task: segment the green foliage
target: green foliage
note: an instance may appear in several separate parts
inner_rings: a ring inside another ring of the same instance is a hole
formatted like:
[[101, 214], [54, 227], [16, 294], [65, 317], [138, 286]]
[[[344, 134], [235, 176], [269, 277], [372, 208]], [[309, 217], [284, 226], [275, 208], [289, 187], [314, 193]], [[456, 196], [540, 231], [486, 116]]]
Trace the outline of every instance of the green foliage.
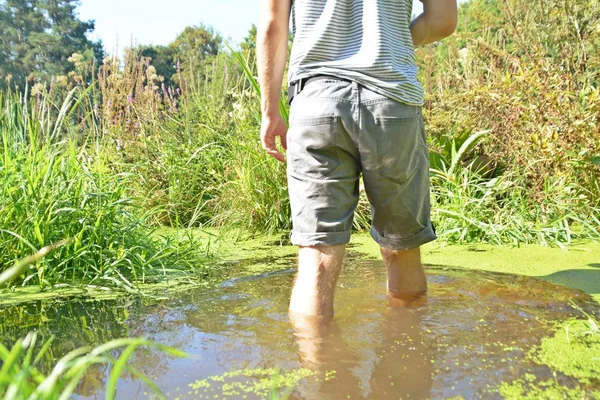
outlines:
[[[0, 238], [11, 246], [0, 254], [4, 271], [17, 260], [53, 243], [74, 239], [41, 261], [36, 276], [28, 279], [39, 284], [49, 271], [61, 271], [53, 278], [76, 280], [81, 276], [122, 275], [127, 280], [146, 275], [142, 265], [163, 266], [162, 260], [154, 264], [155, 243], [141, 225], [142, 220], [158, 227], [237, 226], [256, 231], [277, 231], [291, 228], [284, 167], [263, 152], [259, 143], [260, 118], [259, 95], [254, 55], [256, 40], [254, 27], [242, 45], [243, 52], [223, 51], [221, 37], [207, 26], [187, 27], [171, 45], [127, 50], [123, 62], [115, 58], [104, 59], [96, 76], [92, 53], [81, 52], [70, 57], [72, 73], [46, 86], [39, 84], [32, 88], [33, 102], [5, 100], [3, 145], [5, 185], [0, 193], [7, 199], [0, 209], [4, 232]], [[467, 242], [568, 244], [575, 237], [598, 238], [600, 200], [598, 116], [600, 112], [600, 90], [597, 83], [597, 38], [592, 34], [598, 26], [597, 0], [568, 4], [562, 0], [541, 0], [537, 8], [522, 0], [474, 0], [461, 5], [458, 34], [442, 43], [419, 50], [422, 76], [428, 95], [425, 113], [430, 137], [433, 215], [440, 238], [452, 242]], [[356, 213], [355, 228], [367, 228], [370, 222], [369, 207], [363, 196]], [[287, 121], [286, 95], [283, 89], [280, 111]], [[79, 236], [91, 241], [77, 254]], [[555, 30], [544, 25], [545, 17], [555, 22]]]
[[[87, 348], [81, 348], [71, 351], [55, 363], [54, 367], [46, 375], [40, 367], [51, 355], [52, 338], [46, 341], [39, 349], [36, 345], [37, 337], [36, 333], [30, 333], [23, 339], [19, 340], [9, 349], [0, 343], [0, 360], [2, 364], [0, 371], [0, 395], [5, 399], [68, 399], [76, 392], [79, 384], [86, 373], [91, 367], [102, 365], [112, 365], [106, 388], [106, 399], [114, 399], [116, 395], [116, 383], [125, 370], [145, 383], [160, 400], [166, 398], [159, 388], [143, 373], [128, 363], [134, 351], [142, 346], [156, 348], [174, 357], [186, 357], [185, 353], [170, 347], [148, 341], [142, 338], [120, 339], [112, 340], [93, 349]], [[114, 353], [120, 351], [120, 355], [115, 358]]]
[[27, 267], [36, 263], [40, 261], [49, 253], [53, 250], [64, 245], [68, 243], [68, 240], [64, 240], [44, 247], [34, 254], [23, 259], [19, 260], [11, 267], [7, 269], [0, 274], [0, 288], [5, 286], [25, 272]]
[[[79, 143], [76, 138], [63, 137], [63, 124], [71, 112], [70, 100], [65, 101], [55, 121], [48, 110], [34, 102], [22, 101], [9, 93], [0, 97], [3, 109], [0, 118], [0, 242], [0, 271], [11, 271], [9, 279], [19, 283], [35, 284], [45, 287], [60, 283], [79, 284], [93, 282], [97, 285], [119, 287], [135, 293], [134, 283], [153, 279], [170, 271], [194, 271], [200, 259], [194, 249], [196, 243], [179, 243], [167, 237], [158, 239], [142, 224], [152, 210], [144, 211], [137, 209], [127, 190], [133, 175], [126, 173], [115, 173], [109, 169], [102, 144], [96, 141], [89, 144]], [[64, 244], [42, 259], [36, 257], [21, 268], [16, 260], [54, 243]], [[24, 266], [38, 262], [33, 271], [26, 270]]]
[[240, 46], [241, 50], [240, 53], [243, 54], [246, 60], [245, 64], [252, 68], [252, 76], [257, 75], [256, 60], [257, 31], [257, 27], [253, 24], [248, 32], [247, 36], [243, 40]]
[[[90, 53], [99, 61], [103, 55], [101, 42], [92, 42], [85, 36], [94, 29], [94, 21], [82, 21], [77, 18], [76, 8], [79, 4], [79, 0], [63, 0], [53, 1], [31, 0], [7, 0], [0, 3], [0, 25], [2, 33], [2, 39], [0, 43], [0, 77], [4, 78], [8, 77], [8, 81], [23, 88], [28, 80], [34, 81], [47, 80], [52, 76], [64, 76], [74, 69], [67, 59], [74, 53]], [[6, 86], [7, 81], [3, 79], [0, 83], [0, 88]]]
[[448, 138], [455, 138], [463, 132], [489, 130], [488, 139], [472, 151], [471, 157], [485, 156], [512, 172], [523, 176], [531, 198], [538, 204], [551, 200], [543, 198], [546, 186], [552, 185], [556, 175], [574, 186], [596, 207], [600, 205], [600, 193], [597, 178], [600, 171], [597, 165], [586, 161], [599, 153], [600, 131], [596, 128], [600, 108], [600, 94], [598, 86], [600, 27], [600, 3], [596, 0], [573, 2], [566, 0], [541, 0], [533, 3], [522, 0], [473, 0], [460, 6], [458, 32], [439, 44], [418, 50], [421, 73], [428, 97], [427, 123], [433, 149], [438, 152]]
[[[247, 36], [243, 40], [241, 44], [241, 49], [243, 53], [250, 52], [255, 56], [256, 47], [257, 41], [257, 28], [255, 24], [253, 24], [249, 30]], [[250, 58], [254, 60], [254, 57]]]
[[164, 88], [186, 86], [197, 80], [200, 76], [205, 79], [207, 77], [202, 75], [206, 66], [211, 64], [213, 60], [222, 50], [223, 38], [209, 26], [200, 25], [187, 27], [169, 44], [165, 46], [159, 45], [146, 45], [127, 50], [140, 55], [149, 61], [164, 84]]
[[495, 244], [509, 244], [538, 243], [544, 245], [569, 245], [574, 238], [585, 237], [598, 240], [599, 208], [590, 207], [585, 197], [575, 196], [576, 189], [559, 178], [544, 188], [544, 200], [541, 204], [532, 200], [529, 189], [521, 176], [509, 172], [491, 179], [482, 178], [470, 165], [452, 174], [445, 170], [431, 170], [433, 210], [432, 217], [440, 239], [453, 243], [484, 242]]
[[140, 46], [137, 50], [141, 56], [148, 59], [158, 75], [163, 78], [163, 82], [167, 87], [176, 85], [178, 80], [173, 80], [173, 77], [177, 77], [177, 62], [173, 48], [169, 46], [155, 45], [157, 46], [150, 45], [145, 46]]
[[195, 76], [197, 72], [204, 64], [208, 60], [212, 57], [217, 55], [221, 49], [222, 43], [222, 39], [220, 35], [216, 33], [212, 27], [199, 25], [195, 26], [186, 27], [169, 46], [173, 50], [174, 60], [178, 63], [185, 78]]

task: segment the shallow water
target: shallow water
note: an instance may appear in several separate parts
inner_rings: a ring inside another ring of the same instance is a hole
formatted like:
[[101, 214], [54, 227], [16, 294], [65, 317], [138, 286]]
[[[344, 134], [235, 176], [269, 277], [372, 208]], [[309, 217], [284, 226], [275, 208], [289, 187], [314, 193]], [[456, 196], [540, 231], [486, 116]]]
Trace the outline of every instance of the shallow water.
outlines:
[[[190, 292], [175, 300], [154, 304], [147, 301], [34, 304], [2, 310], [3, 320], [1, 331], [5, 345], [33, 328], [45, 335], [54, 334], [58, 337], [57, 357], [71, 348], [124, 336], [141, 336], [182, 349], [193, 356], [188, 359], [174, 359], [155, 350], [139, 350], [130, 363], [146, 373], [172, 398], [265, 398], [273, 386], [291, 386], [291, 398], [323, 399], [370, 398], [374, 399], [399, 398], [443, 398], [460, 395], [466, 398], [499, 398], [497, 387], [504, 381], [511, 381], [531, 372], [539, 378], [554, 377], [550, 369], [533, 363], [525, 354], [544, 337], [553, 334], [554, 323], [578, 314], [566, 303], [572, 298], [587, 311], [598, 312], [598, 306], [585, 294], [533, 278], [433, 267], [428, 268], [429, 294], [425, 300], [408, 306], [395, 304], [385, 295], [385, 272], [381, 261], [348, 261], [336, 293], [336, 317], [332, 323], [321, 324], [310, 321], [290, 321], [286, 310], [294, 271], [225, 282], [217, 290]], [[103, 398], [102, 388], [110, 370], [103, 368], [90, 371], [78, 391], [81, 397]], [[117, 397], [124, 399], [148, 398], [149, 389], [126, 374], [118, 386]], [[575, 381], [558, 373], [557, 381], [571, 386]], [[270, 368], [278, 369], [274, 377]]]

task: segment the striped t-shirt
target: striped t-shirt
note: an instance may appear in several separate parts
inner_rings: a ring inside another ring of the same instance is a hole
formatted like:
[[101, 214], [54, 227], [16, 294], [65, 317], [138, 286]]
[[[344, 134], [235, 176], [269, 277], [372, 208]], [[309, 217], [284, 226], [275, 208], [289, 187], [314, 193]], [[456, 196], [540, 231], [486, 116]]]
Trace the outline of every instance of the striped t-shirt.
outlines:
[[294, 39], [290, 61], [288, 79], [290, 83], [302, 78], [318, 75], [330, 75], [353, 80], [372, 90], [405, 104], [418, 106], [422, 105], [424, 96], [423, 89], [417, 78], [417, 66], [409, 27], [412, 10], [412, 0], [292, 0], [291, 16]]

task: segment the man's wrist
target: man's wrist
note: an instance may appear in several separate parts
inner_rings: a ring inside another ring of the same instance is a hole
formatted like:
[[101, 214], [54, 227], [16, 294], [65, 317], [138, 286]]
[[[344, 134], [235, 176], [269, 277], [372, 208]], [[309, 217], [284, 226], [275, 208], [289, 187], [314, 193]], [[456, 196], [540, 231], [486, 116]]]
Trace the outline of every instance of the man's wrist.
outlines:
[[279, 105], [278, 102], [276, 106], [272, 104], [266, 105], [261, 106], [261, 110], [263, 118], [272, 118], [276, 117], [280, 115]]

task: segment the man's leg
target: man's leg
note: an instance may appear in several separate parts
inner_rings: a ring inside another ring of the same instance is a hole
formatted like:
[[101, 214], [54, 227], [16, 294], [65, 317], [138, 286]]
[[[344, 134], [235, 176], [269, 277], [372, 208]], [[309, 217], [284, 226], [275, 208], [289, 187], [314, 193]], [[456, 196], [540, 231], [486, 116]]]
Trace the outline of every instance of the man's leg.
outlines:
[[291, 297], [290, 306], [290, 313], [308, 316], [329, 317], [333, 316], [333, 304], [335, 287], [342, 267], [345, 249], [345, 245], [335, 245], [331, 246], [312, 246], [299, 248], [299, 259], [298, 272]]
[[391, 250], [384, 247], [380, 247], [381, 253], [387, 268], [388, 275], [387, 290], [389, 295], [395, 298], [407, 299], [419, 296], [425, 294], [427, 290], [427, 284], [425, 274], [421, 262], [420, 251], [420, 247], [407, 250]]

